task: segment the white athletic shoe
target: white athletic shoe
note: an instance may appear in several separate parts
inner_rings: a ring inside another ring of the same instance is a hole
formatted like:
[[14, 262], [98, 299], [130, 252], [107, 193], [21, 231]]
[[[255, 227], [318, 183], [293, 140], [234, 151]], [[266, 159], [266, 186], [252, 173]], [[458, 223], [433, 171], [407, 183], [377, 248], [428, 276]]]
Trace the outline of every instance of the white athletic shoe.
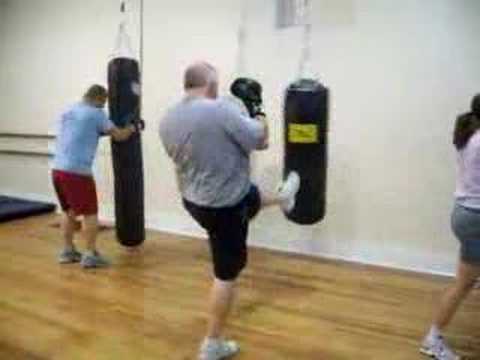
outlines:
[[433, 339], [427, 337], [423, 342], [420, 349], [421, 353], [430, 357], [436, 360], [459, 360], [462, 358], [455, 354], [449, 347], [441, 335]]
[[80, 262], [82, 258], [82, 254], [79, 252], [74, 248], [72, 249], [65, 249], [59, 254], [57, 259], [59, 264], [71, 264]]
[[281, 206], [284, 211], [288, 213], [288, 212], [292, 211], [295, 206], [296, 200], [296, 196], [299, 190], [300, 186], [300, 178], [297, 172], [293, 171], [288, 174], [286, 181], [284, 181], [279, 190], [279, 197], [282, 202]]
[[201, 345], [199, 353], [198, 360], [218, 360], [225, 359], [234, 355], [238, 353], [240, 349], [236, 342], [222, 339], [210, 339], [206, 338]]
[[105, 258], [97, 251], [96, 250], [94, 254], [90, 253], [83, 254], [82, 258], [80, 263], [82, 267], [86, 269], [95, 268], [101, 268], [108, 267], [111, 263]]

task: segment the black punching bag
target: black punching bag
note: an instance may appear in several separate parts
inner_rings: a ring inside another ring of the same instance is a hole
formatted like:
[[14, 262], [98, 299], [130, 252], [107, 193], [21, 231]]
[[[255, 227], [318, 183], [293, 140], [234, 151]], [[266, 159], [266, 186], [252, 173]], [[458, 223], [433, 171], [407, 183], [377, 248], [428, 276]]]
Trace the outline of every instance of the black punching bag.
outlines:
[[[144, 199], [143, 164], [140, 132], [136, 131], [128, 140], [121, 142], [116, 142], [112, 139], [111, 145], [114, 176], [116, 233], [120, 244], [131, 247], [140, 245], [145, 240]], [[109, 109], [111, 119], [117, 127], [124, 127], [138, 120], [140, 116], [140, 80], [139, 65], [137, 61], [132, 59], [119, 57], [110, 61], [108, 65]]]
[[295, 223], [307, 225], [316, 223], [324, 218], [326, 209], [327, 152], [328, 114], [329, 92], [327, 88], [317, 81], [308, 79], [301, 79], [288, 87], [284, 104], [284, 177], [291, 171], [297, 171], [301, 180], [300, 190], [297, 195], [295, 208], [285, 216]]

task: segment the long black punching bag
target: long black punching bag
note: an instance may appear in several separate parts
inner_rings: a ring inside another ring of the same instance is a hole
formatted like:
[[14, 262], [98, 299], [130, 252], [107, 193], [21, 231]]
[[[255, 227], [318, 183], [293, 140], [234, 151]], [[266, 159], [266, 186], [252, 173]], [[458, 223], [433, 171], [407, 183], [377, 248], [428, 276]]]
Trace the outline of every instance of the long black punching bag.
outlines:
[[328, 155], [327, 151], [328, 117], [329, 90], [323, 85], [315, 80], [303, 79], [293, 83], [287, 88], [284, 106], [284, 178], [291, 171], [297, 171], [301, 180], [300, 189], [296, 199], [296, 205], [290, 213], [286, 214], [287, 218], [296, 223], [306, 225], [317, 223], [323, 219], [326, 211], [326, 196], [327, 162]]
[[[131, 247], [140, 245], [145, 239], [144, 204], [144, 191], [143, 164], [140, 132], [136, 131], [127, 141], [117, 142], [112, 139], [111, 145], [114, 176], [116, 232], [118, 241], [123, 245]], [[140, 80], [139, 65], [137, 61], [132, 59], [119, 57], [109, 61], [108, 68], [109, 103], [110, 117], [117, 127], [124, 127], [133, 122], [138, 120], [140, 116]]]

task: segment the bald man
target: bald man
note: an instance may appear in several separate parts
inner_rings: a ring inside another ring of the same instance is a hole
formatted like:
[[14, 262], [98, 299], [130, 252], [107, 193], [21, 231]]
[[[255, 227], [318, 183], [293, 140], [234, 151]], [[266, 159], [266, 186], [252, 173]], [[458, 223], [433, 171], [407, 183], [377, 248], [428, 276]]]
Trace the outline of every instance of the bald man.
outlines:
[[178, 183], [184, 206], [189, 213], [207, 231], [213, 264], [214, 276], [210, 300], [210, 310], [207, 333], [200, 347], [199, 360], [217, 360], [232, 356], [238, 352], [239, 348], [236, 342], [226, 340], [222, 337], [225, 324], [234, 299], [236, 281], [247, 262], [247, 240], [249, 221], [257, 215], [261, 207], [279, 205], [288, 211], [292, 209], [299, 186], [299, 179], [296, 173], [291, 173], [274, 198], [262, 195], [250, 179], [250, 166], [249, 157], [252, 151], [266, 149], [268, 145], [268, 126], [264, 113], [260, 112], [251, 118], [238, 103], [223, 99], [217, 100], [218, 90], [218, 74], [213, 66], [204, 62], [198, 62], [188, 67], [184, 76], [185, 97], [168, 111], [160, 125], [160, 136], [166, 151], [175, 164]]

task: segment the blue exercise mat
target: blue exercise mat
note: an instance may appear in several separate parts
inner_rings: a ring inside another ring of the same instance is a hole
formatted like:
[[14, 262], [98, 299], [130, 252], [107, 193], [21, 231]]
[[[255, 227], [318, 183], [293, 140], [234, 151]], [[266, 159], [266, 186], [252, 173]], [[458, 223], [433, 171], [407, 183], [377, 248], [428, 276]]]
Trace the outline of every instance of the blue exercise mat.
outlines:
[[16, 219], [26, 218], [26, 217], [43, 214], [55, 211], [55, 204], [28, 200], [0, 195], [0, 222], [4, 222]]

